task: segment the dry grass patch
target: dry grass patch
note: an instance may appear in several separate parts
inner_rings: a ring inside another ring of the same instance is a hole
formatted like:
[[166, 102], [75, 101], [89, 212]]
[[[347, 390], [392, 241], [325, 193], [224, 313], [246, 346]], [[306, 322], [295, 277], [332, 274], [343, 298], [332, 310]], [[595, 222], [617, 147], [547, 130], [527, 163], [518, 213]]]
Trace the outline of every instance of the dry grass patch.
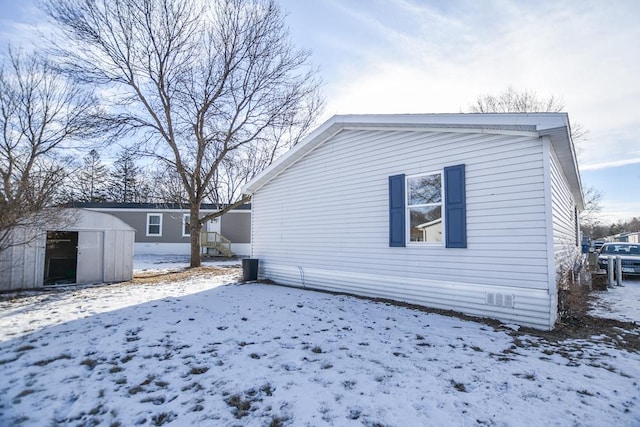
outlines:
[[241, 276], [242, 269], [238, 267], [231, 267], [223, 268], [203, 266], [201, 267], [189, 268], [177, 271], [161, 272], [154, 271], [152, 272], [143, 272], [136, 274], [130, 283], [137, 284], [144, 284], [165, 282], [180, 281], [195, 277], [206, 276], [217, 276], [233, 274], [239, 277]]

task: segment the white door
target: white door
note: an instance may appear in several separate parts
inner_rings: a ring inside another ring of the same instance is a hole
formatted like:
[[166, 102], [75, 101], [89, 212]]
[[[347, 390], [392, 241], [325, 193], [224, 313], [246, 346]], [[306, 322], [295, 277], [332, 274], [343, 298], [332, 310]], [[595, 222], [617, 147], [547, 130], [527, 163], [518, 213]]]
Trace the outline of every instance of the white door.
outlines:
[[206, 226], [206, 232], [207, 230], [206, 238], [206, 242], [201, 242], [201, 245], [207, 249], [205, 249], [206, 253], [210, 253], [212, 250], [214, 254], [217, 252], [215, 248], [216, 244], [220, 239], [220, 229], [221, 231], [220, 222], [220, 217], [207, 221]]
[[215, 232], [220, 233], [221, 228], [220, 227], [220, 217], [214, 219], [207, 222], [206, 227], [206, 231], [209, 232]]
[[103, 283], [104, 235], [102, 231], [80, 231], [78, 235], [77, 273], [76, 283], [80, 284], [95, 283]]

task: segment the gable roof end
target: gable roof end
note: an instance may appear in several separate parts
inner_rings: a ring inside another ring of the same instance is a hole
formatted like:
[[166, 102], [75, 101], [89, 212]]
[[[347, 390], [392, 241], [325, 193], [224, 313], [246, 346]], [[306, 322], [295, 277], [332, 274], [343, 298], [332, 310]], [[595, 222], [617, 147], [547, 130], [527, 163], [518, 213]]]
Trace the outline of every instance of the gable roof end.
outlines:
[[528, 135], [536, 137], [548, 137], [556, 153], [562, 169], [566, 177], [578, 209], [582, 210], [584, 206], [580, 177], [573, 143], [571, 139], [569, 122], [567, 113], [473, 113], [469, 114], [458, 113], [454, 114], [406, 114], [390, 115], [386, 114], [360, 115], [335, 115], [329, 119], [242, 188], [244, 194], [252, 194], [340, 131], [358, 129], [368, 130], [377, 129], [423, 131], [460, 132], [473, 132]]

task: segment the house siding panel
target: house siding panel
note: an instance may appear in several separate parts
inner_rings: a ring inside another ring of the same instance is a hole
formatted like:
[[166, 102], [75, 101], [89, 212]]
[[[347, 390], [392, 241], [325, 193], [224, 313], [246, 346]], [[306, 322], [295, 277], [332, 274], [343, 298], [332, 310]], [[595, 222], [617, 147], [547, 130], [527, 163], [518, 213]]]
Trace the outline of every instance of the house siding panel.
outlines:
[[237, 212], [229, 212], [221, 217], [221, 234], [228, 239], [235, 243], [247, 244], [251, 242], [251, 224], [250, 211], [241, 211]]
[[[435, 307], [463, 310], [469, 313], [547, 327], [549, 306], [546, 235], [545, 193], [542, 143], [540, 139], [527, 136], [441, 132], [343, 130], [266, 184], [252, 197], [253, 239], [252, 256], [261, 259], [261, 276], [285, 284], [399, 299]], [[457, 249], [408, 243], [406, 248], [388, 248], [388, 176], [400, 174], [417, 174], [435, 171], [458, 164], [466, 164], [467, 249]], [[496, 307], [486, 304], [487, 289], [515, 295], [515, 308]]]
[[567, 181], [559, 165], [557, 157], [551, 149], [550, 154], [551, 189], [553, 236], [554, 254], [557, 268], [571, 268], [578, 253], [575, 218], [574, 210], [576, 205], [568, 186]]
[[[117, 217], [136, 229], [136, 242], [143, 243], [189, 243], [190, 239], [182, 235], [183, 214], [189, 214], [188, 210], [181, 211], [179, 210], [172, 211], [166, 210], [140, 210], [128, 211], [120, 209], [107, 209], [109, 210], [94, 209], [96, 210], [109, 213]], [[147, 236], [147, 214], [162, 214], [162, 234], [159, 236]]]

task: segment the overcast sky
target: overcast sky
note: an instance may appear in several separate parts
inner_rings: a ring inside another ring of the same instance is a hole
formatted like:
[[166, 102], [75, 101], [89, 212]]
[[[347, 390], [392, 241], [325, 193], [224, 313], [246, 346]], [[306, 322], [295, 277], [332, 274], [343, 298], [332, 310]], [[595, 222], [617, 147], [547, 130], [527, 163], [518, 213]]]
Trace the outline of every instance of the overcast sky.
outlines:
[[[309, 49], [325, 83], [326, 115], [356, 113], [437, 113], [466, 111], [479, 95], [499, 93], [510, 86], [517, 90], [531, 90], [542, 96], [555, 96], [562, 99], [572, 122], [578, 122], [590, 131], [589, 139], [579, 147], [583, 184], [596, 187], [605, 193], [603, 202], [607, 221], [640, 216], [640, 144], [637, 139], [640, 126], [640, 0], [570, 1], [443, 0], [439, 1], [397, 0], [281, 0], [294, 42], [300, 47]], [[30, 24], [42, 24], [43, 19], [31, 1], [0, 0], [0, 42], [24, 43], [35, 36]]]

